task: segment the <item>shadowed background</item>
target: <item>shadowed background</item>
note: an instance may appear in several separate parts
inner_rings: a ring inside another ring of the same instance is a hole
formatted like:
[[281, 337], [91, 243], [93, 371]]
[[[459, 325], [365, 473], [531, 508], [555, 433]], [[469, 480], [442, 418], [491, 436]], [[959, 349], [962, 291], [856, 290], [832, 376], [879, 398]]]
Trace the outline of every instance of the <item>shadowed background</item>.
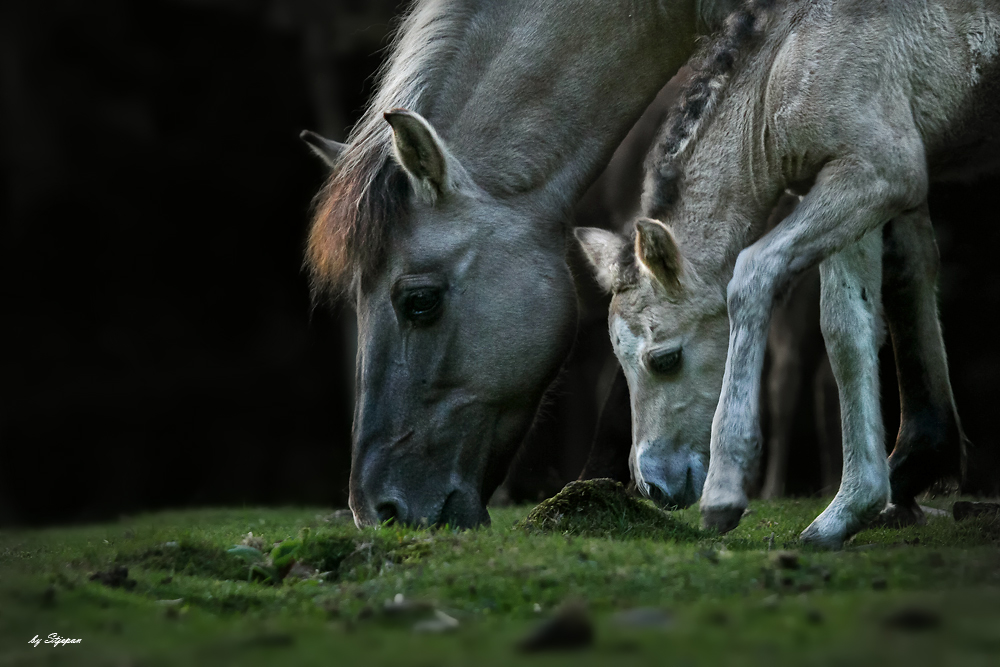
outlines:
[[[27, 0], [0, 5], [0, 274], [4, 339], [0, 386], [0, 523], [43, 523], [88, 520], [168, 506], [258, 503], [346, 504], [353, 375], [352, 312], [343, 306], [312, 308], [300, 260], [310, 203], [325, 173], [296, 137], [306, 127], [342, 141], [368, 96], [399, 2], [288, 0]], [[1000, 304], [1000, 276], [993, 256], [999, 240], [1000, 179], [935, 190], [930, 201], [942, 254], [941, 305], [957, 401], [968, 436], [978, 446], [971, 469], [973, 488], [988, 491], [996, 484], [997, 462], [992, 420], [1000, 362], [992, 322]], [[574, 256], [574, 271], [581, 277], [582, 325], [573, 359], [550, 399], [507, 487], [512, 498], [525, 501], [549, 494], [577, 475], [586, 457], [608, 375], [605, 303]], [[820, 486], [808, 414], [791, 465], [798, 472], [789, 492], [809, 494]], [[613, 200], [592, 192], [578, 213], [582, 224], [613, 225]], [[894, 434], [899, 419], [893, 375], [884, 375], [887, 433]]]

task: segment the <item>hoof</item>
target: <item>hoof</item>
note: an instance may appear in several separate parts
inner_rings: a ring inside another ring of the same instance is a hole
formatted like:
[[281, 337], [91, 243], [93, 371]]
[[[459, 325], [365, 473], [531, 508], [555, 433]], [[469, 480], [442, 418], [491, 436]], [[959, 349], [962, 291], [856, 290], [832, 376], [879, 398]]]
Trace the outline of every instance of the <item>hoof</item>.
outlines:
[[799, 538], [801, 542], [813, 546], [824, 549], [833, 550], [838, 550], [842, 549], [846, 538], [843, 534], [837, 533], [829, 533], [825, 534], [817, 525], [815, 521], [801, 533]]
[[884, 527], [885, 528], [898, 528], [913, 525], [926, 525], [926, 518], [922, 510], [919, 505], [914, 502], [911, 504], [903, 504], [889, 503], [884, 510], [876, 516], [868, 526], [870, 528]]
[[702, 508], [701, 513], [702, 521], [701, 519], [702, 528], [709, 530], [715, 530], [720, 534], [727, 533], [737, 527], [744, 512], [745, 508], [739, 507], [725, 507], [721, 508]]

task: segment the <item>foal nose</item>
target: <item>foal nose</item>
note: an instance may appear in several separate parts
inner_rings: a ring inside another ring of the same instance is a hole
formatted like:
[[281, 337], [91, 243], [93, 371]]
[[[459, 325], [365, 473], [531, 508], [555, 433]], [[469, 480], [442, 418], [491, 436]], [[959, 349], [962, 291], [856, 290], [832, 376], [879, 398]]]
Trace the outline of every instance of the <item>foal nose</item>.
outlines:
[[407, 524], [407, 507], [404, 501], [395, 497], [388, 497], [375, 504], [375, 510], [379, 523], [389, 522]]
[[690, 506], [694, 501], [692, 497], [690, 473], [683, 488], [679, 489], [674, 493], [670, 493], [655, 482], [647, 482], [646, 487], [647, 497], [655, 503], [658, 507], [668, 510], [684, 509]]

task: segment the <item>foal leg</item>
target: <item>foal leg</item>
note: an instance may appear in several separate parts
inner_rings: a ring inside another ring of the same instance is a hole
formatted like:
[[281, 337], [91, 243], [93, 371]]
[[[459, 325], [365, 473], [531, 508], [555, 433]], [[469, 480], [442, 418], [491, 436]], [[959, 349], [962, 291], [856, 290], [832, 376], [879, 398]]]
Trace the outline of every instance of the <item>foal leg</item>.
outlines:
[[884, 430], [879, 399], [879, 371], [878, 350], [884, 337], [880, 298], [882, 283], [882, 230], [875, 230], [854, 245], [830, 257], [820, 264], [821, 286], [821, 326], [831, 365], [839, 389], [843, 451], [843, 469], [840, 489], [831, 504], [800, 536], [803, 541], [835, 549], [861, 528], [885, 507], [889, 494], [888, 470], [884, 447]]
[[885, 313], [893, 343], [901, 405], [901, 422], [894, 450], [889, 458], [891, 503], [881, 518], [888, 524], [923, 523], [923, 515], [914, 497], [940, 478], [950, 476], [961, 477], [964, 468], [965, 439], [953, 397], [937, 308], [936, 291], [939, 257], [928, 209], [925, 205], [893, 220], [885, 227], [883, 263], [884, 271], [883, 285]]
[[[792, 215], [738, 256], [727, 294], [730, 338], [722, 390], [712, 426], [709, 470], [701, 500], [702, 524], [725, 533], [737, 525], [748, 502], [746, 489], [760, 450], [759, 399], [761, 373], [771, 310], [775, 297], [785, 291], [802, 272], [841, 251], [902, 212], [922, 203], [926, 196], [926, 162], [918, 133], [903, 127], [884, 128], [874, 126], [858, 129], [875, 140], [867, 144], [857, 144], [859, 153], [828, 161], [817, 176], [816, 183]], [[877, 445], [884, 456], [883, 443]]]

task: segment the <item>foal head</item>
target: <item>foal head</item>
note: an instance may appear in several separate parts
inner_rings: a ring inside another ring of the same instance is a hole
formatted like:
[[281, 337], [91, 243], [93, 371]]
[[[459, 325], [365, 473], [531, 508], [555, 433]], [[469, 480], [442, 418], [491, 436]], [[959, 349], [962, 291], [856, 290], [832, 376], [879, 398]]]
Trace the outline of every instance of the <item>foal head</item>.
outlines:
[[575, 233], [603, 288], [613, 293], [609, 315], [609, 328], [614, 350], [628, 380], [631, 402], [633, 442], [630, 458], [632, 474], [639, 491], [664, 509], [687, 508], [699, 499], [708, 469], [711, 424], [721, 391], [728, 339], [728, 323], [725, 295], [710, 284], [702, 281], [684, 258], [671, 229], [656, 220], [642, 217], [636, 221], [633, 238], [594, 228], [578, 228]]

